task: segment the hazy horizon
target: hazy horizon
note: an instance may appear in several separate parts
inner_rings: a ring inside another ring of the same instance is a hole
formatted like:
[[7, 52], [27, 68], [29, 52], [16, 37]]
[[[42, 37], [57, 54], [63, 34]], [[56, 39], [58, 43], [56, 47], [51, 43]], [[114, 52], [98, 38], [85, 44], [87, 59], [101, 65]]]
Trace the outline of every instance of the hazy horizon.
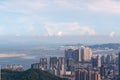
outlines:
[[8, 45], [6, 44], [10, 45], [11, 44], [16, 45], [14, 44], [19, 45], [52, 45], [50, 46], [55, 45], [59, 45], [74, 44], [82, 44], [89, 45], [100, 44], [115, 43], [120, 43], [120, 36], [108, 37], [110, 36], [102, 36], [104, 35], [100, 36], [80, 36], [74, 35], [76, 36], [2, 36], [0, 42], [1, 45]]

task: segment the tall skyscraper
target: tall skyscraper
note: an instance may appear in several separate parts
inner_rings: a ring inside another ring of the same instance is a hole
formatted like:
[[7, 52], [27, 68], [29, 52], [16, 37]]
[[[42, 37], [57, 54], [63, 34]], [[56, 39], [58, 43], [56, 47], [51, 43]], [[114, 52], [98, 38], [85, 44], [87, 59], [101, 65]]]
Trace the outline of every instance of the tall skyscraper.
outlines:
[[84, 49], [83, 56], [83, 61], [90, 61], [92, 56], [92, 50], [90, 48], [86, 47], [84, 48], [82, 49]]
[[110, 65], [112, 61], [112, 56], [111, 55], [107, 55], [107, 57], [106, 61], [108, 65]]
[[82, 60], [81, 48], [79, 48], [75, 50], [74, 51], [72, 55], [72, 56], [74, 60], [74, 62], [81, 62]]
[[77, 51], [76, 51], [73, 49], [66, 49], [65, 52], [65, 67], [67, 71], [72, 70], [73, 70], [74, 63], [77, 62], [77, 56], [78, 58], [77, 53], [78, 55]]
[[82, 47], [78, 49], [78, 61], [81, 62], [89, 62], [91, 60], [92, 54], [92, 50], [90, 48], [86, 47]]
[[74, 62], [73, 58], [69, 58], [66, 63], [67, 63], [67, 67], [66, 70], [69, 71], [73, 71], [74, 69]]
[[51, 70], [56, 67], [57, 67], [57, 57], [50, 57], [50, 68]]
[[50, 73], [55, 74], [53, 75], [58, 75], [58, 66], [57, 61], [58, 63], [57, 57], [50, 57], [50, 65], [49, 63], [50, 67]]
[[41, 57], [40, 60], [41, 69], [43, 70], [47, 70], [47, 58], [43, 57]]
[[65, 58], [63, 57], [59, 57], [58, 60], [58, 66], [59, 74], [60, 76], [64, 75], [65, 71]]
[[65, 52], [65, 60], [67, 61], [68, 58], [72, 58], [72, 55], [74, 51], [74, 49], [66, 49]]
[[101, 58], [98, 54], [97, 59], [97, 67], [101, 67]]
[[101, 64], [105, 64], [106, 62], [106, 57], [107, 56], [103, 55], [101, 57]]

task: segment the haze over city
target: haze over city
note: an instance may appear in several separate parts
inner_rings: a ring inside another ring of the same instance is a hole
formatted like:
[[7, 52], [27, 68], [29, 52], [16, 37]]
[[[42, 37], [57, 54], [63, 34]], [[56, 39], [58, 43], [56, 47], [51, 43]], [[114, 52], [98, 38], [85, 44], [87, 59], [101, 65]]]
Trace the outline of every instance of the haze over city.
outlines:
[[[84, 79], [78, 79], [80, 75], [79, 73], [85, 72], [86, 75], [92, 75], [92, 73], [89, 74], [90, 71], [92, 71], [94, 75], [98, 76], [95, 79], [91, 78], [88, 80], [117, 80], [120, 75], [120, 71], [118, 72], [120, 65], [119, 66], [120, 61], [118, 61], [120, 56], [119, 54], [120, 48], [120, 26], [119, 22], [120, 18], [120, 0], [1, 0], [0, 3], [0, 65], [4, 67], [2, 68], [14, 71], [25, 71], [29, 69], [38, 69], [49, 72], [55, 76], [63, 78], [70, 78], [70, 80], [86, 80]], [[82, 77], [87, 79], [87, 77]], [[12, 70], [11, 68], [12, 65]], [[105, 72], [106, 69], [106, 74]]]

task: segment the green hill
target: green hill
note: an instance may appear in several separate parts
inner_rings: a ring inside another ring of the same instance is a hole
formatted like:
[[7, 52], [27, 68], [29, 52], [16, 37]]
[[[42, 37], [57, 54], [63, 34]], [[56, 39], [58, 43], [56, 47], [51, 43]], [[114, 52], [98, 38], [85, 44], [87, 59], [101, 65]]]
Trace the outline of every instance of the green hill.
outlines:
[[63, 79], [55, 76], [51, 74], [48, 72], [36, 69], [30, 69], [22, 72], [14, 71], [2, 70], [2, 74], [1, 77], [2, 75], [2, 80], [66, 80], [68, 79]]

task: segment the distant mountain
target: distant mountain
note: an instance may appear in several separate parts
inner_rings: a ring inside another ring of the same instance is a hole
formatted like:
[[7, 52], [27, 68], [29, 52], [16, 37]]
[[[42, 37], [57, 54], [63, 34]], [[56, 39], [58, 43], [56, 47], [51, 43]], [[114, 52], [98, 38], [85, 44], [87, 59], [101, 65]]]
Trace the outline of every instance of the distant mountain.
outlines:
[[103, 44], [97, 45], [99, 44], [95, 45], [90, 45], [89, 47], [93, 49], [103, 49], [107, 48], [112, 49], [119, 49], [120, 48], [120, 44], [118, 43], [109, 43], [107, 44]]
[[2, 70], [2, 76], [1, 74], [2, 79], [0, 80], [66, 80], [68, 79], [63, 79], [53, 75], [48, 72], [36, 69], [30, 69], [22, 72], [14, 71]]
[[83, 44], [79, 43], [77, 44], [67, 44], [63, 46], [83, 46]]
[[118, 43], [109, 43], [105, 44], [101, 44], [91, 45], [77, 44], [68, 44], [64, 46], [77, 46], [78, 47], [83, 46], [87, 46], [93, 49], [103, 49], [107, 48], [112, 49], [119, 49], [120, 48], [120, 44]]

